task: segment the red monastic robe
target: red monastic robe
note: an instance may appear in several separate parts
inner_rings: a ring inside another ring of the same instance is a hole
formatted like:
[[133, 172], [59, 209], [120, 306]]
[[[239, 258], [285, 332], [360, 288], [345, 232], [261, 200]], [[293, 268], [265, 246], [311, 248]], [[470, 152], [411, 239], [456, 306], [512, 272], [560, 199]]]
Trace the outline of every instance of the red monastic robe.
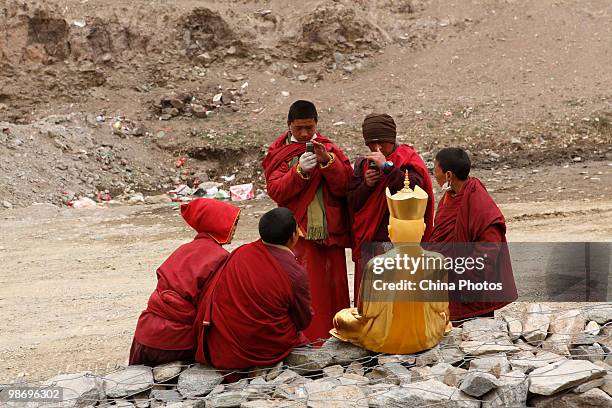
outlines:
[[285, 133], [272, 143], [263, 162], [267, 185], [268, 194], [280, 206], [289, 208], [294, 214], [298, 223], [304, 232], [308, 229], [308, 206], [314, 198], [320, 185], [323, 185], [323, 196], [328, 237], [320, 241], [307, 240], [301, 238], [294, 251], [298, 260], [306, 269], [309, 276], [314, 315], [311, 325], [303, 332], [311, 342], [330, 337], [329, 331], [333, 326], [333, 318], [338, 311], [349, 306], [350, 302], [348, 288], [345, 252], [344, 248], [350, 245], [347, 208], [345, 197], [348, 183], [352, 170], [349, 160], [339, 148], [328, 139], [318, 134], [315, 140], [325, 145], [328, 151], [335, 155], [335, 160], [328, 167], [321, 169], [317, 165], [306, 180], [296, 172], [296, 165], [291, 165], [291, 161], [305, 152], [305, 143], [287, 143], [288, 133]]
[[146, 310], [142, 312], [136, 327], [130, 360], [130, 364], [159, 364], [170, 361], [160, 361], [180, 355], [184, 359], [190, 355], [192, 360], [195, 350], [195, 335], [193, 327], [197, 312], [197, 306], [200, 296], [212, 275], [226, 259], [229, 254], [221, 245], [229, 242], [237, 221], [240, 210], [232, 205], [211, 199], [201, 198], [181, 206], [181, 214], [187, 223], [198, 232], [194, 240], [179, 247], [157, 270], [158, 283], [156, 289], [150, 296]]
[[[221, 369], [241, 369], [256, 366], [270, 366], [286, 357], [296, 346], [304, 344], [308, 340], [299, 332], [310, 323], [311, 313], [308, 306], [309, 300], [307, 283], [300, 284], [305, 278], [306, 273], [290, 252], [274, 247], [270, 247], [260, 240], [240, 247], [233, 251], [225, 264], [216, 274], [203, 297], [198, 309], [197, 325], [198, 341], [196, 361]], [[296, 290], [301, 285], [303, 290]]]
[[[387, 206], [385, 189], [389, 186], [391, 174], [382, 174], [380, 179], [364, 205], [358, 211], [353, 212], [352, 235], [353, 240], [352, 251], [353, 260], [355, 264], [355, 298], [357, 299], [358, 291], [360, 287], [362, 273], [360, 260], [361, 254], [361, 244], [373, 241], [376, 233], [389, 211]], [[399, 171], [409, 166], [417, 171], [422, 181], [421, 186], [429, 196], [424, 219], [426, 227], [422, 241], [428, 242], [433, 231], [434, 209], [434, 196], [431, 178], [428, 170], [422, 159], [413, 148], [407, 145], [400, 145], [386, 158], [394, 163], [395, 171]], [[368, 160], [362, 160], [362, 174], [366, 173], [368, 166]]]
[[[475, 302], [463, 303], [454, 301], [450, 302], [450, 314], [452, 320], [464, 319], [489, 313], [510, 303], [518, 297], [512, 269], [511, 260], [505, 236], [506, 229], [505, 218], [482, 183], [476, 178], [470, 177], [461, 191], [453, 197], [450, 192], [446, 192], [439, 202], [435, 217], [434, 230], [430, 242], [448, 244], [438, 248], [444, 255], [453, 257], [453, 250], [464, 250], [464, 243], [485, 242], [497, 242], [502, 244], [496, 246], [494, 257], [489, 250], [486, 266], [482, 274], [477, 280], [481, 281], [489, 276], [491, 280], [502, 283], [503, 291], [496, 296], [503, 301], [493, 302]], [[482, 298], [491, 298], [496, 295], [483, 293]], [[457, 248], [452, 247], [451, 243], [458, 243]], [[461, 279], [469, 279], [468, 274]]]

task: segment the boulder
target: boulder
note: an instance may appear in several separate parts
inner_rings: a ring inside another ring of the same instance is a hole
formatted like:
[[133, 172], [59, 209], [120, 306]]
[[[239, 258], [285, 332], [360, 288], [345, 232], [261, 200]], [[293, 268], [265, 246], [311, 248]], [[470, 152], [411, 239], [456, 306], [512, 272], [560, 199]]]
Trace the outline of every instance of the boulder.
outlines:
[[323, 375], [327, 377], [341, 377], [344, 373], [344, 368], [340, 365], [333, 365], [335, 366], [330, 366], [323, 369]]
[[498, 378], [507, 373], [511, 371], [511, 367], [507, 357], [504, 355], [500, 356], [495, 356], [480, 358], [475, 359], [470, 362], [469, 369], [471, 371], [477, 371], [482, 372], [489, 373], [493, 375]]
[[286, 365], [292, 370], [301, 374], [306, 374], [319, 371], [328, 366], [333, 364], [333, 352], [327, 349], [319, 348], [312, 348], [304, 347], [294, 349], [284, 360]]
[[533, 370], [529, 375], [530, 383], [529, 390], [531, 393], [549, 396], [560, 391], [570, 388], [589, 381], [593, 379], [605, 376], [606, 370], [588, 361], [582, 360], [567, 360], [555, 363]]
[[177, 391], [173, 389], [155, 389], [151, 391], [150, 398], [158, 401], [166, 403], [180, 401], [183, 399], [183, 396]]
[[477, 356], [511, 352], [515, 352], [519, 350], [518, 346], [513, 345], [509, 338], [504, 339], [498, 339], [487, 341], [465, 341], [460, 344], [461, 351], [472, 356]]
[[416, 382], [425, 381], [431, 379], [433, 379], [433, 373], [430, 367], [428, 366], [424, 366], [422, 367], [411, 367], [409, 370], [411, 374], [411, 378], [412, 382]]
[[592, 362], [599, 361], [603, 361], [606, 356], [606, 353], [600, 345], [596, 343], [592, 345], [587, 345], [577, 346], [571, 349], [571, 353], [572, 357], [577, 360], [587, 360]]
[[43, 385], [54, 387], [62, 387], [62, 403], [60, 404], [62, 408], [84, 407], [88, 405], [95, 405], [97, 401], [101, 401], [105, 398], [104, 385], [101, 379], [90, 372], [81, 372], [73, 374], [63, 374], [55, 376], [44, 382]]
[[346, 373], [338, 379], [342, 385], [360, 385], [358, 386], [370, 384], [368, 383], [370, 382], [367, 377], [352, 373]]
[[213, 368], [198, 364], [182, 372], [179, 376], [177, 389], [184, 397], [188, 398], [207, 395], [209, 393], [224, 380], [224, 376]]
[[612, 407], [612, 398], [598, 387], [582, 393], [568, 393], [546, 397], [535, 397], [531, 402], [535, 408], [589, 408]]
[[572, 343], [575, 336], [583, 332], [586, 322], [584, 317], [579, 310], [570, 310], [553, 315], [552, 321], [549, 326], [549, 331], [551, 335], [542, 345], [543, 349], [549, 350], [558, 354], [567, 355], [569, 354], [569, 348]]
[[467, 372], [467, 370], [461, 368], [455, 367], [447, 363], [439, 363], [430, 368], [434, 377], [433, 378], [438, 380], [449, 386], [457, 387]]
[[405, 386], [394, 388], [384, 393], [369, 397], [370, 407], [391, 408], [419, 408], [427, 406], [448, 406], [458, 408], [480, 408], [480, 402], [457, 389], [449, 386], [434, 379], [431, 379], [426, 381], [409, 384]]
[[577, 393], [583, 393], [591, 389], [595, 388], [599, 388], [605, 385], [605, 377], [601, 377], [603, 378], [598, 378], [579, 385], [571, 389], [572, 392]]
[[119, 398], [136, 394], [151, 388], [154, 383], [152, 371], [151, 367], [140, 365], [135, 365], [133, 366], [129, 366], [106, 375], [103, 379], [105, 394], [110, 398]]
[[503, 319], [508, 326], [508, 332], [511, 340], [515, 340], [519, 338], [522, 334], [523, 329], [522, 322], [518, 317], [504, 316]]
[[162, 383], [167, 381], [175, 377], [180, 374], [182, 370], [186, 363], [180, 361], [176, 361], [156, 366], [153, 369], [153, 378], [156, 383]]
[[478, 318], [466, 321], [463, 325], [461, 333], [462, 339], [462, 343], [466, 341], [489, 342], [493, 342], [499, 339], [504, 340], [508, 339], [509, 340], [507, 323], [501, 320], [493, 319]]
[[480, 397], [493, 389], [497, 388], [500, 384], [499, 380], [493, 375], [488, 373], [476, 371], [470, 371], [464, 377], [459, 388], [460, 390], [469, 395], [475, 397]]
[[482, 408], [494, 408], [517, 407], [522, 407], [526, 406], [529, 382], [527, 377], [522, 372], [515, 370], [504, 375], [498, 380], [500, 384], [493, 390], [482, 397]]
[[307, 408], [334, 408], [357, 407], [368, 408], [368, 399], [362, 390], [358, 387], [354, 385], [341, 385], [329, 390], [308, 396], [307, 403]]
[[368, 350], [361, 348], [350, 343], [341, 341], [334, 337], [330, 337], [323, 345], [321, 348], [322, 351], [328, 351], [331, 355], [332, 359], [331, 364], [348, 364], [352, 362], [369, 358], [370, 354]]
[[596, 305], [589, 308], [585, 311], [585, 315], [589, 320], [594, 321], [600, 325], [604, 325], [612, 320], [612, 304], [608, 303], [606, 304]]
[[543, 341], [547, 336], [551, 318], [551, 309], [547, 306], [537, 303], [529, 304], [523, 313], [522, 322], [523, 329], [522, 336], [526, 341], [533, 344]]
[[365, 375], [374, 383], [380, 382], [398, 385], [410, 383], [411, 381], [411, 372], [405, 367], [399, 363], [387, 363], [380, 366], [376, 367], [369, 373]]
[[209, 395], [206, 399], [206, 408], [224, 408], [239, 407], [243, 403], [247, 402], [249, 393], [242, 391], [230, 391], [214, 395]]

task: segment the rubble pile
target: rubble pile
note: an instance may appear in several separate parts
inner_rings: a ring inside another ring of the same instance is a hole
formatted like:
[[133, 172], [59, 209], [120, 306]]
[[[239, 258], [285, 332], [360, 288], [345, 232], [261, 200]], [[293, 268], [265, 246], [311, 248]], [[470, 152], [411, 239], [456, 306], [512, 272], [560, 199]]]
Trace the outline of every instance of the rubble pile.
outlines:
[[189, 92], [173, 93], [163, 96], [158, 102], [153, 105], [154, 113], [158, 116], [159, 120], [169, 120], [176, 117], [193, 118], [206, 118], [214, 113], [227, 112], [239, 112], [241, 104], [250, 103], [245, 96], [248, 86], [248, 82], [244, 82], [240, 87], [234, 87], [228, 88], [224, 91], [220, 91], [209, 98], [201, 98]]
[[64, 406], [76, 407], [113, 404], [124, 407], [170, 407], [174, 408], [223, 407], [261, 408], [266, 407], [404, 407], [441, 406], [485, 408], [515, 406], [545, 407], [612, 406], [612, 304], [596, 305], [577, 310], [554, 312], [544, 306], [536, 304], [527, 307], [521, 316], [492, 319], [479, 318], [467, 320], [462, 327], [455, 328], [433, 349], [413, 355], [374, 354], [331, 337], [320, 347], [305, 347], [294, 350], [284, 361], [273, 367], [252, 369], [244, 372], [222, 372], [209, 367], [175, 362], [155, 367], [131, 366], [100, 375], [88, 372], [58, 375], [43, 384], [65, 387]]

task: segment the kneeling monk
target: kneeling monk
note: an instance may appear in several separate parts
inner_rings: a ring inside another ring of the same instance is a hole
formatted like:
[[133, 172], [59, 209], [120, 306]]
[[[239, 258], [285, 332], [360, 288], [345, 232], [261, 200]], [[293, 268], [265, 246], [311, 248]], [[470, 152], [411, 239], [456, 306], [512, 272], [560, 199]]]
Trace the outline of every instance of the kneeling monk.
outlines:
[[181, 215], [190, 226], [198, 233], [193, 241], [178, 248], [157, 270], [158, 283], [156, 289], [150, 296], [147, 307], [142, 313], [138, 321], [130, 353], [129, 364], [156, 365], [179, 360], [193, 361], [195, 352], [195, 335], [193, 327], [197, 311], [197, 305], [200, 297], [210, 278], [226, 259], [229, 254], [221, 245], [230, 243], [239, 217], [240, 210], [232, 205], [211, 199], [200, 198], [181, 206]]
[[[395, 247], [382, 255], [372, 258], [367, 264], [360, 291], [360, 301], [357, 308], [344, 309], [336, 314], [331, 334], [341, 340], [349, 342], [372, 351], [395, 354], [409, 354], [429, 349], [436, 345], [451, 327], [449, 323], [448, 294], [445, 290], [430, 291], [426, 289], [419, 289], [419, 282], [440, 282], [445, 280], [445, 274], [443, 270], [443, 258], [440, 254], [423, 250], [419, 244], [426, 228], [424, 221], [429, 195], [417, 185], [413, 191], [409, 186], [410, 181], [407, 173], [404, 188], [392, 196], [388, 188], [386, 191], [388, 208], [390, 213], [388, 230], [389, 236]], [[415, 265], [412, 260], [419, 261], [421, 266], [411, 269], [405, 265]], [[404, 290], [397, 290], [397, 285], [405, 285]], [[406, 289], [414, 285], [412, 292]]]
[[262, 216], [259, 223], [260, 240], [237, 248], [218, 272], [203, 298], [198, 311], [198, 350], [196, 356], [196, 361], [222, 369], [241, 369], [256, 366], [272, 365], [286, 357], [296, 346], [306, 344], [308, 339], [300, 332], [310, 325], [312, 318], [310, 293], [307, 272], [297, 261], [292, 251], [300, 237], [301, 233], [293, 214], [289, 209], [281, 207], [272, 210]]

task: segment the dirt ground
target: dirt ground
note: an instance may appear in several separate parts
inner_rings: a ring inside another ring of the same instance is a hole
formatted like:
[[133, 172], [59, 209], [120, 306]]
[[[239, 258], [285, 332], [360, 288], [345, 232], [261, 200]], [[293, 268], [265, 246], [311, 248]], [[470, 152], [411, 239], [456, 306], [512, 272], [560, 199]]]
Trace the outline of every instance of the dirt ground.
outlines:
[[[156, 283], [155, 269], [176, 247], [192, 238], [194, 234], [182, 220], [174, 204], [123, 206], [90, 210], [75, 210], [39, 204], [27, 208], [5, 211], [0, 220], [0, 262], [3, 266], [0, 284], [0, 381], [27, 380], [47, 378], [59, 372], [76, 372], [82, 370], [104, 371], [126, 361], [136, 321]], [[563, 179], [568, 190], [561, 196], [539, 197], [518, 182], [492, 181], [488, 183], [508, 220], [508, 238], [512, 241], [612, 241], [612, 202], [608, 189], [612, 182], [612, 166], [588, 162], [583, 169], [601, 177], [594, 187], [581, 176]], [[256, 222], [261, 214], [275, 205], [270, 200], [255, 200], [240, 204], [243, 212], [235, 238], [229, 249], [257, 238]], [[565, 169], [550, 167], [536, 173], [515, 175], [514, 179], [523, 180], [535, 174], [538, 185], [556, 184], [556, 175]], [[477, 174], [485, 180], [495, 180], [495, 174]], [[575, 304], [552, 304], [552, 308], [569, 308]], [[348, 267], [352, 281], [352, 265]]]

